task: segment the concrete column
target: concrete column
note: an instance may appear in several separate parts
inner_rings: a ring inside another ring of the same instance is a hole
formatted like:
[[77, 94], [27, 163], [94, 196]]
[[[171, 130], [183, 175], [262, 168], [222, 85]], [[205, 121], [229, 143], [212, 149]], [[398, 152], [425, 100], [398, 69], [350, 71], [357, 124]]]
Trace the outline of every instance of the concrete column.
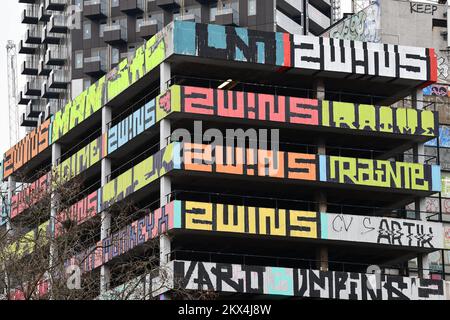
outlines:
[[428, 279], [430, 277], [430, 273], [429, 271], [430, 267], [429, 260], [429, 255], [427, 254], [418, 254], [417, 258], [418, 264], [418, 275], [421, 279], [422, 278]]
[[7, 208], [9, 217], [7, 219], [6, 228], [8, 232], [12, 234], [14, 232], [13, 227], [9, 218], [11, 215], [11, 204], [12, 198], [14, 191], [16, 188], [16, 181], [14, 176], [12, 175], [11, 174], [8, 178], [8, 184], [7, 203]]
[[[50, 224], [50, 230], [55, 231], [55, 226], [56, 219], [58, 207], [57, 206], [59, 199], [59, 195], [52, 191], [51, 197]], [[61, 158], [61, 145], [58, 143], [53, 143], [52, 146], [52, 168], [56, 167], [59, 159]], [[54, 266], [54, 259], [57, 253], [56, 251], [57, 249], [53, 240], [50, 244], [50, 252], [49, 267], [51, 271]], [[61, 177], [57, 177], [58, 179]]]
[[[108, 266], [102, 264], [100, 272], [100, 293], [101, 295], [108, 291], [111, 278], [110, 269]], [[102, 211], [101, 216], [101, 239], [104, 239], [110, 235], [111, 221], [111, 214], [107, 211]], [[101, 187], [105, 186], [108, 182], [108, 178], [111, 172], [111, 160], [108, 158], [103, 158], [101, 162]], [[106, 133], [108, 129], [108, 126], [112, 119], [112, 112], [110, 107], [106, 106], [102, 108], [102, 134]]]
[[[322, 271], [328, 271], [328, 248], [325, 246], [321, 246], [317, 249], [316, 256], [317, 264], [317, 268]], [[327, 212], [327, 198], [325, 192], [318, 191], [316, 194], [317, 210], [320, 212]], [[326, 146], [323, 140], [318, 141], [318, 155], [326, 155]]]
[[[169, 255], [171, 251], [171, 242], [169, 237], [166, 233], [160, 236], [159, 243], [160, 250], [159, 254], [160, 262], [160, 267], [164, 267], [169, 261]], [[170, 141], [171, 129], [171, 123], [169, 119], [164, 119], [160, 121], [160, 151], [168, 145]], [[160, 66], [160, 93], [164, 93], [168, 89], [169, 85], [168, 83], [171, 78], [171, 65], [167, 62], [163, 62]], [[171, 179], [167, 176], [163, 176], [160, 180], [160, 205], [161, 207], [165, 205], [169, 202], [168, 196], [170, 195], [171, 191]], [[163, 294], [159, 296], [159, 300], [169, 300], [170, 296], [167, 294]]]

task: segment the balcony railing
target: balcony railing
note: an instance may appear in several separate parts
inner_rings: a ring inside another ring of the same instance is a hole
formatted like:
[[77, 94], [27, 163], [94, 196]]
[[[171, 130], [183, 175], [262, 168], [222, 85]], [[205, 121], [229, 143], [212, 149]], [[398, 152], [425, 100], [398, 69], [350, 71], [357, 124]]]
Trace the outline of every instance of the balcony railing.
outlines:
[[61, 66], [65, 64], [68, 59], [68, 53], [66, 47], [57, 45], [49, 45], [45, 55], [45, 63], [48, 65], [57, 66]]
[[45, 0], [45, 8], [46, 10], [57, 11], [64, 11], [68, 2], [66, 1], [68, 0]]
[[143, 22], [139, 23], [138, 28], [139, 36], [144, 39], [147, 40], [149, 39], [159, 31], [162, 25], [163, 24], [159, 21], [155, 19], [150, 19], [152, 20], [141, 21]]
[[31, 5], [22, 11], [22, 23], [27, 24], [37, 24], [39, 20], [38, 17], [38, 12], [39, 10], [37, 6], [35, 5]]
[[48, 87], [52, 89], [67, 89], [67, 87], [71, 80], [70, 77], [69, 73], [65, 70], [61, 69], [56, 69], [58, 70], [52, 70], [49, 76], [48, 81]]
[[84, 1], [84, 16], [90, 19], [102, 19], [107, 17], [107, 11], [108, 5], [107, 0], [92, 0], [88, 1]]
[[156, 0], [156, 5], [165, 10], [172, 10], [180, 7], [180, 0]]
[[50, 19], [50, 20], [47, 24], [47, 29], [49, 32], [56, 33], [61, 33], [63, 34], [67, 33], [68, 29], [67, 22], [67, 16], [54, 14]]
[[29, 56], [31, 57], [27, 57], [23, 63], [21, 73], [23, 75], [32, 75], [37, 76], [38, 74], [38, 61], [36, 57], [34, 56]]
[[43, 22], [47, 22], [49, 21], [51, 17], [51, 13], [47, 11], [44, 7], [44, 5], [41, 5], [39, 9], [38, 16], [39, 21]]
[[127, 42], [128, 37], [127, 36], [127, 27], [124, 25], [115, 24], [117, 25], [106, 26], [104, 32], [104, 41], [107, 43], [112, 45], [119, 44]]
[[174, 14], [174, 20], [190, 21], [193, 22], [199, 22], [201, 21], [200, 17], [195, 14]]
[[42, 35], [41, 28], [36, 27], [38, 26], [33, 26], [27, 30], [24, 37], [25, 41], [25, 43], [30, 44], [41, 44], [41, 37]]
[[232, 8], [224, 8], [222, 9], [217, 11], [217, 13], [215, 17], [215, 21], [217, 24], [226, 25], [239, 25], [239, 13], [235, 10]]
[[107, 70], [106, 63], [106, 59], [105, 59], [100, 56], [91, 56], [93, 57], [88, 57], [84, 59], [84, 73], [88, 74], [89, 75], [95, 77], [101, 76], [105, 74]]
[[50, 44], [59, 45], [61, 42], [61, 36], [55, 33], [51, 32], [46, 28], [48, 27], [45, 27], [42, 29], [41, 42], [45, 44]]
[[120, 0], [120, 10], [125, 13], [128, 14], [136, 14], [141, 13], [143, 12], [145, 8], [144, 4], [144, 0]]

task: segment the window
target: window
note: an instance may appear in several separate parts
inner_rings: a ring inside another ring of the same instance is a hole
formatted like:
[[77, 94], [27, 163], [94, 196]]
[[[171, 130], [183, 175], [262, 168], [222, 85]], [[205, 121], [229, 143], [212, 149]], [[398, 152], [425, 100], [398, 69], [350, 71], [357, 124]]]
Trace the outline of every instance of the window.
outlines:
[[111, 5], [113, 7], [118, 7], [119, 5], [119, 0], [112, 0]]
[[83, 24], [83, 38], [84, 40], [91, 39], [91, 23], [89, 21], [85, 21]]
[[114, 64], [118, 64], [119, 62], [120, 57], [120, 53], [119, 49], [115, 48], [112, 48], [112, 62], [110, 63]]
[[80, 9], [82, 9], [83, 1], [81, 0], [74, 0], [74, 5]]
[[248, 15], [251, 16], [256, 15], [257, 11], [256, 13], [256, 0], [248, 0]]
[[83, 51], [76, 51], [75, 54], [75, 67], [76, 69], [80, 69], [83, 68]]

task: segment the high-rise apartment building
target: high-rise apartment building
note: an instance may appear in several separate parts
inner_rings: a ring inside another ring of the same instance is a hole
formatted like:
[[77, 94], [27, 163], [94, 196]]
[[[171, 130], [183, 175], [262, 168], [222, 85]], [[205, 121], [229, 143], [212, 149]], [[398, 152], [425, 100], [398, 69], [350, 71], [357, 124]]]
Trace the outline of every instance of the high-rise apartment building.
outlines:
[[158, 1], [153, 0], [18, 0], [25, 5], [21, 21], [27, 25], [27, 31], [20, 43], [19, 52], [26, 55], [21, 71], [26, 77], [25, 87], [18, 93], [19, 103], [26, 106], [26, 112], [22, 117], [22, 126], [35, 127], [38, 123], [40, 114], [44, 111], [43, 119], [47, 118], [117, 65], [119, 61], [131, 54], [146, 41], [173, 20], [179, 20], [247, 27], [251, 29], [269, 31], [285, 31], [293, 33], [317, 35], [330, 25], [331, 9], [329, 1], [285, 0], [215, 0], [211, 1], [195, 0]]

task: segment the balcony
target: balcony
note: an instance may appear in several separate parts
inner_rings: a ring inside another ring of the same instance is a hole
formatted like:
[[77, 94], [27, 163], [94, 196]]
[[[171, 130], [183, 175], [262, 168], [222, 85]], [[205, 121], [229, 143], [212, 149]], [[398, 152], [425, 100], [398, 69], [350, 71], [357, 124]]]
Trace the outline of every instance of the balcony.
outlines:
[[217, 12], [216, 16], [215, 17], [215, 23], [217, 24], [224, 25], [235, 26], [239, 25], [239, 13], [235, 10], [231, 8], [226, 8]]
[[38, 74], [38, 63], [35, 58], [36, 57], [32, 56], [23, 61], [21, 72], [22, 75], [30, 75], [37, 76]]
[[54, 33], [48, 31], [47, 28], [48, 27], [44, 27], [42, 31], [41, 42], [45, 44], [50, 44], [59, 45], [61, 41], [61, 37]]
[[41, 5], [38, 13], [38, 17], [39, 21], [44, 22], [49, 22], [52, 15], [52, 14], [46, 11], [43, 5]]
[[36, 101], [31, 101], [27, 104], [25, 113], [28, 119], [29, 118], [37, 118], [43, 110], [42, 109], [39, 101], [35, 100]]
[[156, 0], [156, 5], [164, 10], [168, 10], [169, 11], [174, 9], [178, 9], [180, 6], [179, 0]]
[[201, 21], [200, 17], [194, 14], [185, 14], [181, 15], [179, 14], [175, 14], [174, 16], [174, 20], [178, 20], [194, 22], [201, 22]]
[[47, 29], [49, 32], [56, 33], [65, 34], [68, 32], [67, 21], [67, 17], [62, 15], [55, 15], [55, 14], [51, 16], [50, 20], [47, 24]]
[[67, 3], [67, 1], [65, 0], [45, 0], [45, 8], [46, 10], [57, 11], [64, 11], [66, 7]]
[[32, 100], [28, 97], [24, 96], [23, 91], [20, 91], [17, 97], [17, 103], [20, 105], [26, 105]]
[[28, 8], [23, 10], [21, 22], [24, 24], [37, 24], [39, 20], [38, 17], [38, 10], [36, 6], [29, 6]]
[[46, 65], [57, 66], [64, 66], [68, 59], [67, 49], [65, 47], [61, 46], [49, 46], [49, 47], [46, 52], [45, 57], [45, 63]]
[[25, 127], [37, 127], [37, 120], [33, 119], [30, 119], [25, 117], [25, 114], [22, 114], [22, 118], [21, 121], [20, 126]]
[[41, 94], [41, 98], [50, 99], [60, 99], [61, 97], [61, 93], [62, 93], [60, 89], [49, 88], [49, 87], [46, 80], [42, 84]]
[[153, 36], [157, 33], [160, 28], [160, 24], [157, 20], [153, 19], [152, 20], [144, 21], [140, 24], [139, 29], [138, 35], [142, 38], [146, 40], [150, 39]]
[[39, 80], [37, 79], [33, 79], [28, 81], [27, 81], [24, 87], [24, 89], [23, 91], [25, 95], [30, 96], [35, 96], [40, 97], [41, 95], [41, 84]]
[[33, 46], [24, 46], [24, 40], [20, 40], [18, 48], [18, 52], [21, 54], [35, 54], [37, 50], [37, 48]]
[[67, 89], [68, 85], [71, 81], [67, 71], [65, 70], [60, 69], [56, 70], [52, 70], [47, 81], [49, 89]]
[[105, 0], [91, 0], [89, 1], [85, 1], [84, 4], [84, 16], [92, 20], [103, 19], [107, 17], [107, 1]]
[[41, 44], [41, 29], [36, 26], [34, 26], [34, 27], [27, 30], [25, 34], [25, 43], [30, 44]]
[[95, 56], [93, 57], [89, 57], [84, 59], [83, 69], [85, 74], [89, 75], [93, 77], [99, 77], [104, 75], [107, 71], [105, 61], [99, 56]]
[[27, 4], [34, 4], [38, 2], [38, 0], [18, 0], [18, 3]]
[[38, 65], [38, 75], [41, 76], [48, 76], [52, 70], [53, 69], [49, 66], [45, 64], [43, 59], [41, 59]]
[[144, 0], [120, 0], [120, 10], [126, 14], [131, 15], [138, 14], [144, 12]]
[[110, 26], [106, 26], [104, 32], [104, 42], [109, 44], [112, 45], [118, 45], [125, 44], [127, 41], [127, 30], [126, 26], [120, 25], [114, 25]]
[[217, 0], [197, 0], [197, 2], [204, 5], [213, 4], [217, 3]]

